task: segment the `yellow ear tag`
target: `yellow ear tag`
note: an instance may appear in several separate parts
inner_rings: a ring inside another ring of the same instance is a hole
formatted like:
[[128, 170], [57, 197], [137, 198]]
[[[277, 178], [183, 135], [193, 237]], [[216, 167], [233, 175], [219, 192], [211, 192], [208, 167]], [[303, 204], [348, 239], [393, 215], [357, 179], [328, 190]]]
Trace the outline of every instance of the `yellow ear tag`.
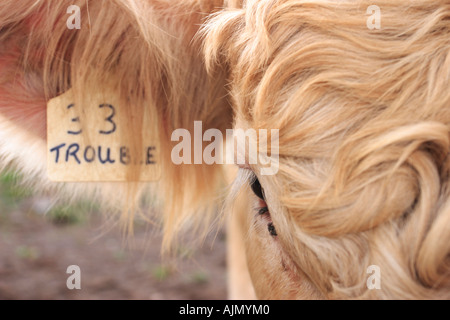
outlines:
[[72, 89], [65, 93], [49, 101], [47, 105], [47, 164], [49, 180], [57, 182], [114, 182], [129, 181], [130, 166], [136, 166], [140, 172], [139, 181], [154, 181], [159, 179], [161, 174], [160, 141], [158, 129], [158, 119], [155, 110], [148, 108], [144, 114], [143, 119], [135, 119], [142, 122], [142, 143], [139, 157], [132, 154], [133, 141], [126, 141], [127, 133], [136, 124], [126, 120], [126, 106], [121, 106], [117, 97], [112, 93], [94, 95], [87, 97], [88, 105], [81, 107], [75, 104]]

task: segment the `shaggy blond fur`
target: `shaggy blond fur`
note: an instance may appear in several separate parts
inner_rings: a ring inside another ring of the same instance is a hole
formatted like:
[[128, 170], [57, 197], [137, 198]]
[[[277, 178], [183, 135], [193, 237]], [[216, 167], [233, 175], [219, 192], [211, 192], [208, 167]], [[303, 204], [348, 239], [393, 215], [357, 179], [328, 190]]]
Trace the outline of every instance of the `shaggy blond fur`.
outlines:
[[[163, 149], [163, 177], [158, 187], [166, 239], [171, 239], [187, 223], [193, 227], [196, 217], [210, 222], [205, 215], [213, 210], [226, 180], [218, 166], [173, 166], [170, 159], [170, 133], [177, 128], [192, 128], [194, 120], [202, 120], [205, 129], [226, 127], [280, 129], [280, 166], [278, 175], [259, 177], [278, 236], [273, 238], [253, 210], [257, 202], [245, 187], [234, 212], [242, 231], [251, 278], [258, 298], [344, 298], [450, 299], [450, 40], [450, 2], [446, 0], [376, 1], [382, 12], [382, 30], [369, 30], [366, 26], [366, 9], [373, 1], [351, 0], [332, 1], [313, 0], [179, 1], [159, 0], [67, 1], [5, 0], [0, 11], [0, 134], [12, 141], [0, 141], [0, 153], [8, 159], [15, 158], [28, 174], [39, 173], [44, 181], [45, 101], [73, 87], [82, 100], [85, 91], [97, 89], [84, 85], [89, 78], [101, 82], [112, 75], [122, 96], [129, 98], [130, 118], [139, 114], [143, 101], [158, 110]], [[65, 11], [69, 4], [78, 4], [86, 16], [81, 31], [66, 30]], [[377, 264], [381, 270], [381, 290], [368, 290], [366, 268]], [[234, 188], [251, 179], [247, 169], [241, 168]], [[129, 133], [139, 141], [141, 127]], [[40, 154], [40, 161], [30, 161], [30, 153]], [[205, 64], [200, 49], [200, 39], [204, 41]], [[142, 186], [131, 183], [133, 196]], [[17, 150], [17, 142], [29, 147]], [[195, 36], [202, 24], [201, 37]]]
[[[8, 129], [8, 139], [2, 140], [1, 153], [9, 158], [15, 156], [31, 181], [30, 173], [37, 176], [48, 186], [45, 176], [45, 150], [40, 147], [46, 135], [45, 123], [46, 101], [73, 87], [78, 101], [102, 88], [102, 84], [111, 82], [118, 89], [121, 100], [129, 102], [121, 106], [129, 112], [121, 124], [134, 123], [129, 133], [135, 143], [134, 149], [140, 150], [142, 126], [134, 119], [142, 119], [143, 104], [157, 109], [161, 136], [163, 176], [159, 184], [150, 186], [154, 194], [163, 204], [165, 214], [161, 216], [164, 220], [165, 246], [169, 247], [172, 236], [178, 233], [184, 224], [197, 215], [203, 220], [217, 207], [210, 199], [219, 198], [218, 190], [221, 173], [217, 166], [173, 166], [170, 156], [173, 145], [170, 139], [173, 130], [180, 128], [193, 129], [194, 120], [202, 120], [204, 129], [212, 128], [225, 129], [231, 125], [231, 111], [226, 99], [225, 78], [220, 71], [207, 76], [199, 44], [193, 39], [203, 20], [221, 2], [207, 1], [123, 1], [102, 1], [68, 0], [62, 1], [8, 0], [3, 2], [0, 12], [0, 69], [0, 112], [8, 122], [2, 121], [4, 128], [18, 126], [32, 135], [14, 134]], [[146, 186], [131, 183], [123, 186], [99, 186], [96, 191], [104, 194], [109, 205], [120, 206], [120, 200], [135, 200]], [[69, 30], [66, 26], [68, 5], [78, 5], [81, 9], [82, 25], [80, 30]], [[95, 189], [92, 185], [78, 184], [60, 185], [56, 188], [66, 189], [68, 194], [85, 193], [87, 188]], [[135, 180], [139, 169], [131, 167], [130, 180]], [[24, 146], [19, 153], [15, 151], [18, 145]], [[133, 216], [131, 209], [126, 218]]]

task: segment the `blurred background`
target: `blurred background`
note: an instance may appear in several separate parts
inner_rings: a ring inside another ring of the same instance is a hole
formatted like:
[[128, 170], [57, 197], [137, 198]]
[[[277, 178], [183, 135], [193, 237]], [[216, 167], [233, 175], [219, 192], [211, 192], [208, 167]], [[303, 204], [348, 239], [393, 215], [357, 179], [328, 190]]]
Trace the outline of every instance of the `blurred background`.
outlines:
[[[151, 225], [142, 221], [136, 221], [133, 242], [127, 242], [118, 224], [107, 223], [100, 209], [93, 203], [76, 203], [70, 206], [53, 205], [51, 197], [37, 196], [29, 189], [19, 184], [20, 176], [9, 169], [0, 173], [0, 299], [172, 299], [226, 299], [226, 283], [225, 236], [223, 232], [209, 236], [202, 246], [180, 245], [175, 259], [164, 258], [160, 256], [161, 236]], [[70, 265], [78, 265], [81, 270], [81, 290], [69, 290], [66, 285], [67, 278], [71, 275], [65, 272]]]

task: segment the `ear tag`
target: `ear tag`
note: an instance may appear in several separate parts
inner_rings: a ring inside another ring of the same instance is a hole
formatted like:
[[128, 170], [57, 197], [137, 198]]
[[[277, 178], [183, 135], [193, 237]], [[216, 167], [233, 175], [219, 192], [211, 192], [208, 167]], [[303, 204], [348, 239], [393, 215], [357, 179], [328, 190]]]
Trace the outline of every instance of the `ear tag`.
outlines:
[[[130, 179], [142, 181], [154, 181], [160, 179], [161, 171], [160, 142], [156, 110], [147, 108], [142, 119], [135, 119], [142, 122], [142, 146], [133, 147], [133, 137], [127, 140], [127, 134], [136, 124], [126, 120], [126, 106], [120, 104], [120, 100], [111, 92], [95, 94], [86, 98], [88, 105], [80, 106], [75, 104], [72, 89], [49, 101], [47, 105], [47, 164], [49, 180], [57, 182], [114, 182], [129, 181], [130, 170], [140, 170], [139, 179]], [[132, 150], [140, 147], [140, 156], [133, 155]]]

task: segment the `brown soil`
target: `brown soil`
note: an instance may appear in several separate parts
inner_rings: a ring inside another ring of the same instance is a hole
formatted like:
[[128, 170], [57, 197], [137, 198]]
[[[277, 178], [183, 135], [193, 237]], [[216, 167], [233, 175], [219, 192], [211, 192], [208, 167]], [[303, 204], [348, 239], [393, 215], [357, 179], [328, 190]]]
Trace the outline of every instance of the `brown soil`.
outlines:
[[[179, 249], [179, 257], [176, 262], [162, 260], [160, 255], [161, 237], [143, 223], [137, 225], [132, 245], [124, 245], [123, 236], [119, 229], [106, 230], [104, 220], [98, 215], [91, 215], [82, 222], [70, 223], [57, 223], [33, 209], [39, 200], [31, 198], [23, 204], [10, 208], [0, 204], [0, 299], [226, 299], [226, 276], [225, 243], [223, 234], [208, 238], [203, 246], [195, 248], [187, 245]], [[69, 290], [65, 284], [69, 275], [66, 271], [69, 265], [78, 265], [81, 269], [81, 290]]]

